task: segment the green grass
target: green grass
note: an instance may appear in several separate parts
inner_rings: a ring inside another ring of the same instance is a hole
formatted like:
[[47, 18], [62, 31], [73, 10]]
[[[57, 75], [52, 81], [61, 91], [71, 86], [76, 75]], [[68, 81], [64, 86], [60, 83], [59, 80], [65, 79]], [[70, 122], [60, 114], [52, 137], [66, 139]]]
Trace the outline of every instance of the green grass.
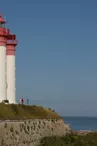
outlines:
[[2, 103], [0, 105], [0, 118], [1, 120], [6, 119], [14, 120], [29, 119], [51, 119], [49, 118], [53, 119], [57, 119], [61, 118], [57, 113], [52, 111], [52, 110], [47, 109], [40, 106], [34, 106], [36, 105], [32, 106], [21, 105], [9, 104], [7, 105]]
[[97, 133], [91, 133], [89, 134], [88, 134], [84, 136], [73, 135], [73, 134], [65, 136], [66, 137], [47, 137], [42, 139], [41, 142], [40, 146], [97, 146]]

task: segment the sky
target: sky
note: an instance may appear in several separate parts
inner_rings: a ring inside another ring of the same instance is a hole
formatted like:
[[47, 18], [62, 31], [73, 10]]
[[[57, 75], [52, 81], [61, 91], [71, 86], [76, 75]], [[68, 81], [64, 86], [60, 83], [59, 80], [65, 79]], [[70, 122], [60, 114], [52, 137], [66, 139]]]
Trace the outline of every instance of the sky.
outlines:
[[16, 89], [17, 103], [19, 99], [22, 95], [25, 99], [29, 98], [30, 104], [35, 104], [44, 106], [53, 109], [63, 116], [97, 116], [97, 0], [16, 0], [12, 0], [8, 1], [4, 0], [0, 0], [0, 13], [2, 13], [7, 22], [6, 27], [11, 29], [11, 32], [17, 34], [18, 45], [16, 51]]

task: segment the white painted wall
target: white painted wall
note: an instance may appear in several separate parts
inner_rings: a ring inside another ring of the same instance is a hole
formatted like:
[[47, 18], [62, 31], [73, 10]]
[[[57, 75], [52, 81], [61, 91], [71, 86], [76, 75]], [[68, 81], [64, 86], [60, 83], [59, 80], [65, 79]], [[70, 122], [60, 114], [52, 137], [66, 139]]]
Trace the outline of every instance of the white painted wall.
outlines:
[[2, 102], [2, 100], [6, 100], [6, 47], [4, 46], [0, 46], [0, 102]]
[[9, 101], [9, 103], [16, 103], [16, 100], [15, 93], [16, 95], [15, 90], [16, 90], [15, 85], [15, 56], [13, 55], [8, 55], [6, 56], [7, 62], [7, 98]]

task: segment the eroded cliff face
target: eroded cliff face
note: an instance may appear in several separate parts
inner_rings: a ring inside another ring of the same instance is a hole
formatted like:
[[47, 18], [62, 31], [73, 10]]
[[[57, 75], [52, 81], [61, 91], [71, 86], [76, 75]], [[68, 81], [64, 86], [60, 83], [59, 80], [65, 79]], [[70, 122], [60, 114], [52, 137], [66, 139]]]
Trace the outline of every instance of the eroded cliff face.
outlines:
[[61, 119], [36, 119], [34, 120], [17, 121], [1, 121], [0, 124], [0, 146], [34, 146], [38, 145], [41, 138], [48, 136], [62, 136], [71, 131], [70, 127], [66, 126], [64, 126], [64, 121]]

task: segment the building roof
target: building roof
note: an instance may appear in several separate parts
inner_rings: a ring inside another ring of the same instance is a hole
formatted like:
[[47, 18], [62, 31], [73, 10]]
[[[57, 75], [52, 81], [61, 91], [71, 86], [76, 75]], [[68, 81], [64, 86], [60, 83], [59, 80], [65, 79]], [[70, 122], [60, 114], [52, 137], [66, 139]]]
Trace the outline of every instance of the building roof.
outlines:
[[6, 23], [6, 22], [0, 13], [0, 22], [2, 23]]

